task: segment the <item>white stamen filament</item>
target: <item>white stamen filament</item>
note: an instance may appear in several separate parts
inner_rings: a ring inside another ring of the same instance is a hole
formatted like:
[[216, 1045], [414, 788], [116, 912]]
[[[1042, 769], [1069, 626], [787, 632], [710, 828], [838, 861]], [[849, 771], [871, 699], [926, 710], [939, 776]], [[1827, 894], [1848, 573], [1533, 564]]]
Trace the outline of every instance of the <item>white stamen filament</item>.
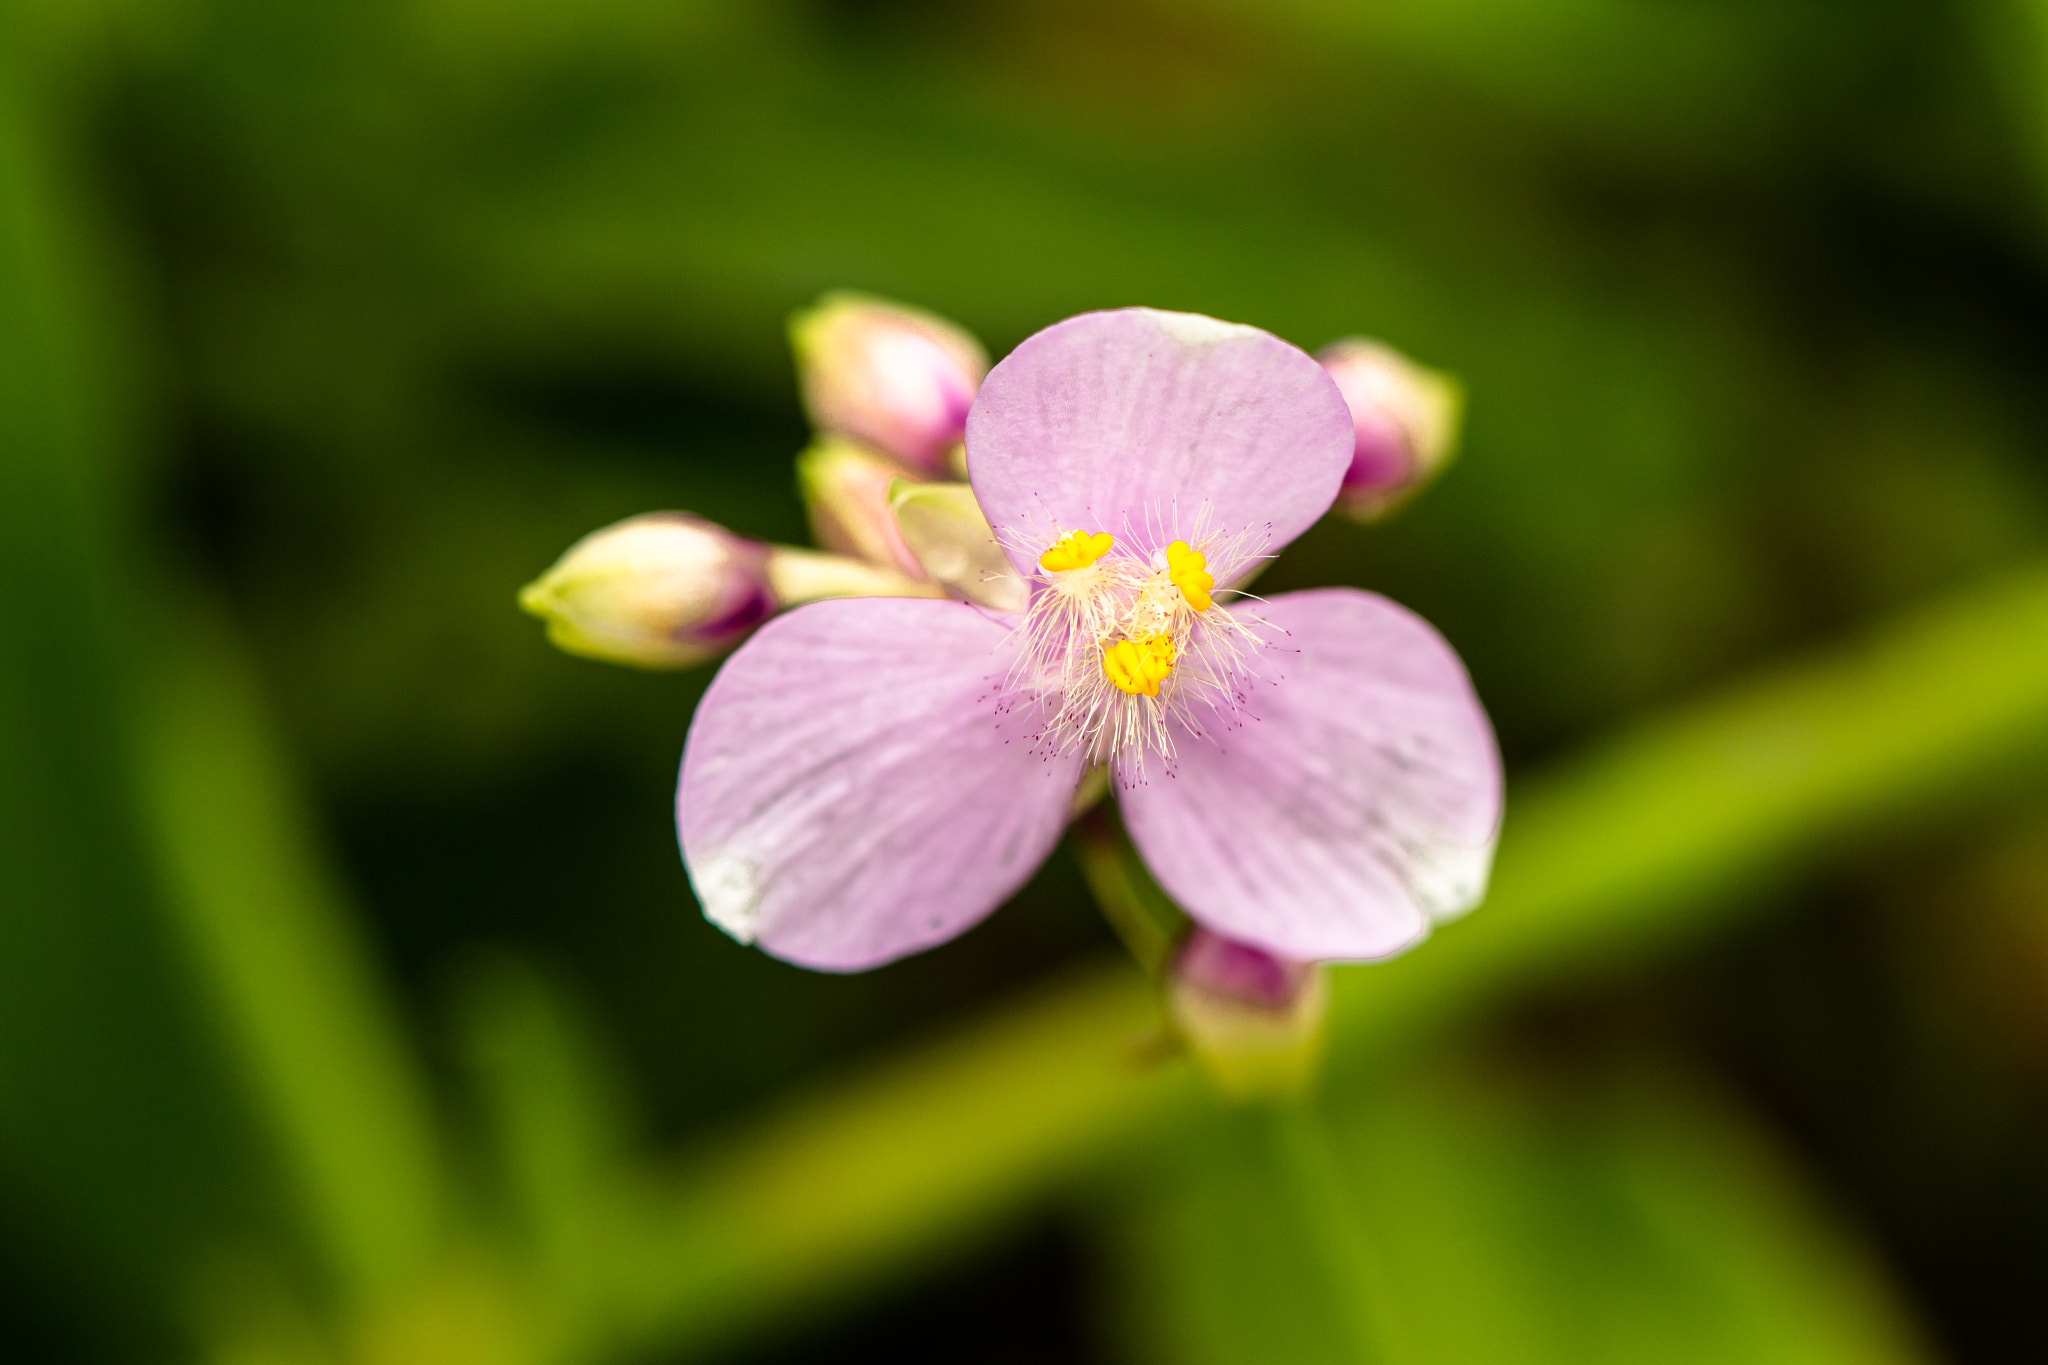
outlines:
[[[1060, 571], [1036, 568], [1034, 590], [1025, 618], [1026, 646], [1015, 683], [1045, 698], [1051, 718], [1044, 739], [1061, 752], [1080, 750], [1098, 764], [1145, 750], [1171, 759], [1174, 729], [1201, 731], [1200, 712], [1234, 706], [1237, 683], [1258, 640], [1251, 630], [1257, 618], [1235, 614], [1219, 600], [1198, 613], [1168, 573], [1164, 551], [1141, 559], [1121, 542], [1092, 564]], [[1121, 641], [1147, 641], [1161, 637], [1170, 644], [1172, 667], [1155, 696], [1126, 691], [1105, 670], [1104, 652]], [[1239, 575], [1257, 556], [1247, 551], [1247, 535], [1213, 549], [1190, 538], [1217, 566]]]

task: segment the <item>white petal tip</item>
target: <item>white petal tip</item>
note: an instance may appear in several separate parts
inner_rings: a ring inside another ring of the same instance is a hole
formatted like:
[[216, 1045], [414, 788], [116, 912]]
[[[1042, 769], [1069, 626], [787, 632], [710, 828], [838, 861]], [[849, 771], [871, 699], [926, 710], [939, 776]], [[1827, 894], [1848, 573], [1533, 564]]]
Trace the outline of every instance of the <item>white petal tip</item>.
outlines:
[[1448, 844], [1434, 844], [1415, 850], [1405, 878], [1412, 895], [1433, 921], [1441, 922], [1464, 914], [1483, 900], [1490, 877], [1495, 845], [1491, 842], [1477, 847]]
[[760, 869], [757, 864], [737, 857], [719, 856], [706, 861], [701, 867], [691, 869], [691, 882], [707, 919], [741, 944], [752, 944], [758, 931], [763, 887]]
[[1188, 347], [1210, 347], [1235, 338], [1261, 335], [1258, 329], [1243, 325], [1224, 322], [1204, 315], [1143, 309], [1161, 330], [1174, 340]]

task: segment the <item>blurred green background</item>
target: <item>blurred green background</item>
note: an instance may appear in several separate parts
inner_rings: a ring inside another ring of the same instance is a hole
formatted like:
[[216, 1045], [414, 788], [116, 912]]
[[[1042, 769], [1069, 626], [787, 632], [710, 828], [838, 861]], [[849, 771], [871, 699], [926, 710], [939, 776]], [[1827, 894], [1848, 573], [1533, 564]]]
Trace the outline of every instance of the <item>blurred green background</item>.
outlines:
[[[0, 0], [0, 1358], [45, 1361], [389, 1362], [776, 1361], [2037, 1361], [2048, 1352], [2048, 335], [2048, 6], [2031, 0], [1012, 0], [956, 6], [917, 0]], [[1510, 812], [1493, 902], [1398, 964], [1341, 973], [1330, 1077], [1308, 1114], [1226, 1111], [1180, 1066], [1136, 1059], [1157, 1010], [1061, 852], [1014, 904], [957, 943], [860, 978], [808, 975], [733, 944], [698, 917], [674, 848], [670, 790], [691, 707], [711, 670], [644, 676], [556, 654], [512, 595], [582, 532], [635, 511], [682, 506], [762, 538], [803, 538], [789, 461], [806, 438], [782, 328], [791, 310], [838, 286], [905, 299], [968, 325], [997, 353], [1068, 313], [1135, 302], [1255, 323], [1307, 347], [1364, 331], [1464, 379], [1469, 421], [1460, 463], [1395, 523], [1317, 527], [1265, 581], [1376, 587], [1436, 621], [1468, 661], [1509, 757]]]

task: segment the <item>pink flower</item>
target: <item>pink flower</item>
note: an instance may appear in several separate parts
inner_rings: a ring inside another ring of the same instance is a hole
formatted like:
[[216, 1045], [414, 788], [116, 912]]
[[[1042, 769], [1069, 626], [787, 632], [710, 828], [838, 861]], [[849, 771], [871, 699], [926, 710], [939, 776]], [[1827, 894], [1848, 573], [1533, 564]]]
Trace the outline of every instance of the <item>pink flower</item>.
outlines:
[[1426, 623], [1382, 597], [1345, 588], [1252, 599], [1228, 588], [1329, 510], [1353, 454], [1353, 420], [1336, 386], [1311, 356], [1261, 331], [1191, 315], [1132, 309], [1071, 318], [1031, 337], [987, 376], [965, 426], [971, 485], [1029, 599], [1024, 611], [1003, 615], [957, 601], [856, 599], [808, 605], [769, 623], [723, 666], [691, 724], [676, 805], [684, 858], [707, 916], [734, 936], [798, 964], [833, 970], [865, 969], [938, 943], [977, 923], [1024, 882], [1057, 842], [1082, 775], [1096, 763], [1114, 771], [1129, 834], [1166, 890], [1204, 927], [1283, 957], [1307, 961], [1387, 957], [1483, 894], [1500, 814], [1501, 776], [1492, 730], [1456, 655]]

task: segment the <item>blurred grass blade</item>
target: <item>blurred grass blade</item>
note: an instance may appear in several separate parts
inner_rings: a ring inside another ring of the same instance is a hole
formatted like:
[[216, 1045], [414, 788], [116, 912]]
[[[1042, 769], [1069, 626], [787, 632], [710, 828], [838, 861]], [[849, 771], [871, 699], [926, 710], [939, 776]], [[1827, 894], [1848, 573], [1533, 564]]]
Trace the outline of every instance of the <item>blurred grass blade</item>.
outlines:
[[0, 622], [0, 1031], [0, 1197], [8, 1207], [7, 1238], [37, 1236], [28, 1264], [38, 1276], [107, 1275], [87, 1324], [161, 1330], [180, 1276], [224, 1237], [241, 1235], [266, 1215], [260, 1147], [212, 1050], [201, 1002], [178, 968], [136, 794], [134, 700], [125, 683], [137, 656], [129, 558], [133, 535], [121, 497], [122, 394], [111, 363], [105, 302], [90, 286], [92, 230], [66, 187], [57, 141], [38, 118], [8, 12], [0, 11]]
[[[1993, 797], [2005, 783], [2034, 781], [2048, 740], [2048, 566], [2036, 566], [1895, 624], [1858, 645], [1778, 669], [1726, 694], [1620, 735], [1568, 770], [1517, 786], [1490, 903], [1398, 963], [1339, 971], [1341, 1009], [1333, 1021], [1340, 1066], [1389, 1055], [1514, 990], [1556, 980], [1561, 969], [1606, 970], [1708, 928], [1744, 908], [1738, 890], [1823, 855], [1839, 839]], [[1125, 968], [1090, 978], [789, 1108], [699, 1157], [677, 1180], [611, 1277], [620, 1327], [631, 1338], [713, 1339], [925, 1257], [1020, 1206], [1052, 1181], [1151, 1127], [1188, 1120], [1200, 1091], [1182, 1067], [1145, 1071], [1129, 1063], [1128, 1040], [1156, 1018], [1156, 1002], [1138, 974]]]
[[441, 1179], [428, 1101], [379, 984], [314, 842], [311, 823], [268, 731], [256, 685], [222, 629], [194, 616], [156, 668], [147, 738], [147, 792], [182, 928], [250, 1091], [294, 1189], [309, 1235], [347, 1301], [360, 1306], [388, 1299], [418, 1277], [433, 1255], [449, 1209]]
[[[1496, 1071], [1431, 1055], [1429, 1067], [1408, 1067], [1331, 1116], [1333, 1162], [1325, 1220], [1344, 1222], [1365, 1244], [1372, 1291], [1351, 1297], [1399, 1306], [1399, 1334], [1382, 1334], [1388, 1365], [1629, 1365], [1644, 1361], [1707, 1365], [1899, 1365], [1926, 1358], [1871, 1261], [1802, 1191], [1783, 1160], [1727, 1102], [1668, 1073], [1634, 1065], [1597, 1077], [1532, 1073], [1526, 1057]], [[1324, 1317], [1273, 1176], [1228, 1118], [1195, 1127], [1131, 1170], [1120, 1227], [1121, 1338], [1142, 1365], [1293, 1365], [1338, 1359]]]
[[538, 1339], [531, 1343], [534, 1358], [544, 1360], [586, 1359], [603, 1290], [606, 1249], [617, 1241], [620, 1211], [607, 1200], [626, 1155], [626, 1130], [612, 1068], [560, 991], [534, 968], [511, 957], [493, 957], [470, 967], [460, 993], [458, 1021], [466, 1060], [477, 1084], [501, 1187], [509, 1202], [508, 1248], [525, 1260], [535, 1301], [527, 1305]]
[[1262, 1365], [1383, 1365], [1400, 1358], [1388, 1350], [1384, 1324], [1374, 1316], [1387, 1306], [1384, 1279], [1369, 1264], [1359, 1203], [1332, 1152], [1320, 1116], [1299, 1109], [1212, 1112], [1145, 1147], [1141, 1159], [1119, 1164], [1104, 1203], [1112, 1247], [1113, 1329], [1121, 1340], [1119, 1357], [1144, 1365], [1220, 1365], [1224, 1362], [1258, 1362]]
[[1015, 1213], [1029, 1195], [1076, 1172], [1078, 1163], [1189, 1106], [1200, 1090], [1185, 1068], [1142, 1067], [1134, 1059], [1156, 1029], [1157, 1013], [1150, 990], [1127, 964], [1065, 984], [1020, 1009], [965, 1029], [840, 1087], [802, 1097], [774, 1118], [695, 1158], [678, 1178], [650, 1173], [620, 1195], [641, 1221], [606, 1268], [612, 1326], [631, 1344], [658, 1342], [699, 1346], [732, 1339], [793, 1308], [853, 1295]]

